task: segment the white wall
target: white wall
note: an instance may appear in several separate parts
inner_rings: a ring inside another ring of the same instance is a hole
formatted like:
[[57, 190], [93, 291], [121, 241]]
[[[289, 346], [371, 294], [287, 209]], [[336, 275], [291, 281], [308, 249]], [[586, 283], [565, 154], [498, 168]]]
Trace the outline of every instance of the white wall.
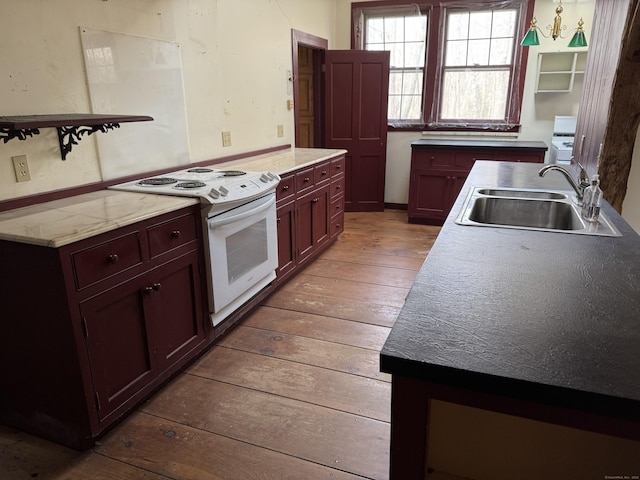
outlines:
[[[0, 40], [4, 46], [0, 54], [0, 115], [23, 115], [53, 113], [87, 113], [91, 111], [78, 27], [83, 27], [176, 42], [181, 48], [191, 161], [198, 161], [294, 142], [293, 113], [287, 109], [287, 99], [292, 98], [287, 91], [286, 70], [291, 69], [291, 28], [328, 39], [331, 47], [336, 33], [336, 0], [140, 0], [58, 0], [54, 2], [46, 0], [3, 0], [4, 13], [0, 18]], [[61, 161], [55, 129], [42, 129], [41, 134], [25, 141], [13, 140], [0, 144], [0, 200], [25, 196], [100, 181], [100, 162], [109, 162], [109, 158], [99, 158], [94, 137], [98, 135], [118, 136], [119, 130], [84, 138], [73, 150], [65, 162]], [[32, 176], [31, 182], [16, 183], [11, 156], [27, 154]], [[153, 158], [132, 159], [132, 172], [140, 172], [140, 161], [153, 170]], [[222, 130], [232, 131], [232, 147], [223, 148], [221, 138]], [[284, 137], [277, 138], [277, 124], [284, 125]]]

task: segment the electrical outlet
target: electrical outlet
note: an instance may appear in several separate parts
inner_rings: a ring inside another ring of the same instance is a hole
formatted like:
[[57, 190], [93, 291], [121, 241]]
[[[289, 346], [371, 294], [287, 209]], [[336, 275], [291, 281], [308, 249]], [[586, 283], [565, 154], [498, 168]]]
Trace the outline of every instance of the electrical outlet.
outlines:
[[280, 125], [277, 125], [277, 137], [283, 137], [284, 135], [284, 127], [282, 124], [278, 124]]
[[17, 182], [23, 182], [30, 181], [31, 177], [28, 163], [26, 155], [21, 155], [12, 157], [16, 179]]
[[222, 134], [222, 146], [225, 147], [230, 147], [232, 143], [231, 140], [231, 132], [229, 131], [223, 131]]

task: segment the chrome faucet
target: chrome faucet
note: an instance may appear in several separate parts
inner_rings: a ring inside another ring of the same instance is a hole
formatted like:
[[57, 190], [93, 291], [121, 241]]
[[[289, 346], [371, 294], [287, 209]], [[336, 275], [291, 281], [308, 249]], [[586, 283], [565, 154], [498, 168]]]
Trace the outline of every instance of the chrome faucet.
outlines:
[[562, 173], [575, 191], [579, 201], [582, 201], [585, 189], [590, 185], [589, 178], [586, 171], [582, 165], [578, 161], [578, 165], [580, 168], [579, 183], [575, 181], [570, 172], [568, 172], [565, 168], [555, 165], [547, 165], [541, 168], [538, 173], [540, 177], [544, 177], [547, 172], [552, 170], [556, 170]]

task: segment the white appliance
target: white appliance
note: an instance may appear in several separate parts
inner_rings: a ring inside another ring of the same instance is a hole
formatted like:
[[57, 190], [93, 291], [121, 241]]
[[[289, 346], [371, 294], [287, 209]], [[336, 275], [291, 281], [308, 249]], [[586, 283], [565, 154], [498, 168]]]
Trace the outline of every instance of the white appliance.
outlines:
[[169, 173], [161, 176], [144, 178], [108, 187], [119, 190], [200, 198], [207, 263], [207, 280], [210, 316], [213, 326], [217, 325], [275, 279], [275, 271], [278, 265], [275, 191], [281, 177], [269, 172], [249, 172], [198, 167]]
[[555, 116], [553, 133], [549, 155], [549, 163], [564, 164], [570, 164], [573, 150], [574, 140], [576, 127], [577, 117], [573, 116]]

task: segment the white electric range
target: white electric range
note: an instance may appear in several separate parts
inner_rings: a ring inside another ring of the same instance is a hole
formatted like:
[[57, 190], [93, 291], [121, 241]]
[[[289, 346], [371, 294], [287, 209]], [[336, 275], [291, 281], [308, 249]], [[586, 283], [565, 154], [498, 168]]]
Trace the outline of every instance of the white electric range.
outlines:
[[280, 177], [273, 173], [218, 169], [211, 167], [194, 167], [157, 176], [144, 178], [111, 186], [111, 189], [144, 193], [192, 197], [201, 200], [204, 238], [208, 258], [207, 275], [210, 319], [215, 327], [217, 325], [273, 281], [278, 263], [275, 193]]

